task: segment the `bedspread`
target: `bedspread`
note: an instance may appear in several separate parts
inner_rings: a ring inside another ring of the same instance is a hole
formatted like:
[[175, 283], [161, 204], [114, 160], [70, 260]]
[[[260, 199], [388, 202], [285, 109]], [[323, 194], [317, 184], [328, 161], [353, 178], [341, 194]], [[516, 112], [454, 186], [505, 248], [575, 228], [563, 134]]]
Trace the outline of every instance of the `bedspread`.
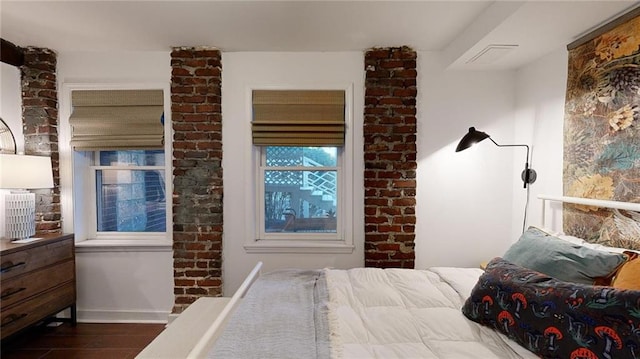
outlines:
[[482, 271], [478, 269], [456, 268], [435, 268], [424, 270], [359, 268], [348, 270], [327, 270], [327, 284], [331, 301], [330, 312], [335, 314], [336, 351], [342, 358], [489, 358], [508, 358], [537, 357], [500, 334], [466, 319], [460, 309]]
[[228, 359], [272, 358], [319, 359], [365, 358], [388, 359], [435, 358], [450, 359], [480, 358], [484, 359], [537, 358], [533, 354], [501, 334], [467, 319], [461, 312], [462, 305], [482, 273], [481, 269], [443, 267], [426, 270], [360, 268], [346, 270], [286, 270], [264, 274], [255, 282], [233, 315], [208, 357]]

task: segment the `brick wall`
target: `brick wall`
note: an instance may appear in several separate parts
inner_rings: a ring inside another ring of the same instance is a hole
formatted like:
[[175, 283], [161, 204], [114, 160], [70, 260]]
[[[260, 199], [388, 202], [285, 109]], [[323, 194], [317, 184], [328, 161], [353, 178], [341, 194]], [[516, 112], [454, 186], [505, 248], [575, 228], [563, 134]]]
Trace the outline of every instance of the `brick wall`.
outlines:
[[416, 97], [417, 93], [416, 80], [416, 52], [406, 46], [396, 48], [375, 48], [365, 52], [365, 69], [366, 73], [365, 86], [364, 130], [365, 192], [365, 266], [386, 268], [391, 267], [413, 268], [415, 261], [414, 243], [416, 218], [415, 214], [416, 174]]
[[25, 154], [34, 155], [50, 156], [52, 161], [54, 189], [33, 190], [36, 194], [36, 232], [41, 233], [55, 233], [61, 231], [60, 185], [59, 170], [57, 84], [56, 77], [57, 55], [51, 50], [42, 48], [28, 47], [24, 49], [24, 65], [20, 67], [21, 75], [22, 107], [22, 114]]
[[222, 292], [222, 243], [223, 221], [222, 213], [223, 197], [222, 166], [221, 77], [221, 53], [217, 49], [182, 47], [171, 50], [171, 89], [173, 136], [173, 169], [174, 181], [173, 210], [174, 288], [175, 298], [173, 313], [179, 313], [200, 296], [220, 296]]

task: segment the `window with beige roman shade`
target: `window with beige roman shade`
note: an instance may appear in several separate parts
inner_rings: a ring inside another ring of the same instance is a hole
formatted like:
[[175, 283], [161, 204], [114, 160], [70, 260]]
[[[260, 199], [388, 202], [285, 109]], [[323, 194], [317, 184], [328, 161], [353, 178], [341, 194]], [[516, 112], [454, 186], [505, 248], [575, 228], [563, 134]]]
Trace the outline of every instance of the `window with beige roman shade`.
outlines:
[[77, 90], [72, 92], [72, 101], [73, 111], [69, 120], [71, 128], [71, 147], [75, 150], [85, 151], [104, 150], [153, 149], [163, 149], [163, 90]]
[[345, 135], [345, 91], [341, 90], [254, 90], [252, 95], [253, 111], [252, 132], [253, 144], [265, 146], [343, 146]]

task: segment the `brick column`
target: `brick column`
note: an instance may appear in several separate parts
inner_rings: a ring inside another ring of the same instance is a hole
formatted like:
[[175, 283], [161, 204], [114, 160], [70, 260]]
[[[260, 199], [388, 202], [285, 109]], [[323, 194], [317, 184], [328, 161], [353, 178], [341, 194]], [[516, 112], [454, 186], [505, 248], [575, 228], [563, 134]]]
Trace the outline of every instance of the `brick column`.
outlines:
[[417, 93], [416, 80], [416, 52], [406, 46], [398, 48], [375, 48], [366, 52], [365, 57], [366, 78], [365, 83], [364, 131], [365, 191], [365, 266], [386, 268], [391, 267], [414, 268], [415, 258], [414, 244], [416, 218], [415, 214], [416, 174], [416, 97]]
[[221, 94], [221, 52], [215, 49], [178, 47], [173, 49], [171, 55], [172, 77], [171, 89], [173, 136], [173, 172], [174, 178], [173, 215], [174, 283], [175, 302], [173, 312], [180, 313], [200, 296], [220, 296], [222, 292], [222, 266], [223, 199]]
[[54, 188], [50, 189], [33, 190], [36, 195], [36, 233], [59, 233], [61, 229], [60, 187], [59, 166], [57, 86], [56, 76], [57, 56], [55, 52], [49, 49], [29, 47], [24, 49], [24, 65], [20, 67], [21, 75], [22, 101], [22, 116], [25, 154], [32, 155], [50, 156], [52, 161]]

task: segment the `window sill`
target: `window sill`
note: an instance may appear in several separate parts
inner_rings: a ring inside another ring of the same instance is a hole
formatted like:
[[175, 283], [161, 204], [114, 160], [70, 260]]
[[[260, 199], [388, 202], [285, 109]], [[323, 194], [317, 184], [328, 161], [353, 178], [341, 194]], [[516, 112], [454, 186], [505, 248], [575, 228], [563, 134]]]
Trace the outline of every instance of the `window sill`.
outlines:
[[353, 245], [342, 242], [301, 242], [264, 240], [244, 244], [245, 253], [346, 253], [344, 254], [352, 253], [354, 249]]
[[90, 239], [76, 242], [75, 245], [77, 253], [101, 252], [163, 252], [172, 251], [172, 244], [170, 240], [164, 239], [119, 239], [115, 240], [103, 239]]

